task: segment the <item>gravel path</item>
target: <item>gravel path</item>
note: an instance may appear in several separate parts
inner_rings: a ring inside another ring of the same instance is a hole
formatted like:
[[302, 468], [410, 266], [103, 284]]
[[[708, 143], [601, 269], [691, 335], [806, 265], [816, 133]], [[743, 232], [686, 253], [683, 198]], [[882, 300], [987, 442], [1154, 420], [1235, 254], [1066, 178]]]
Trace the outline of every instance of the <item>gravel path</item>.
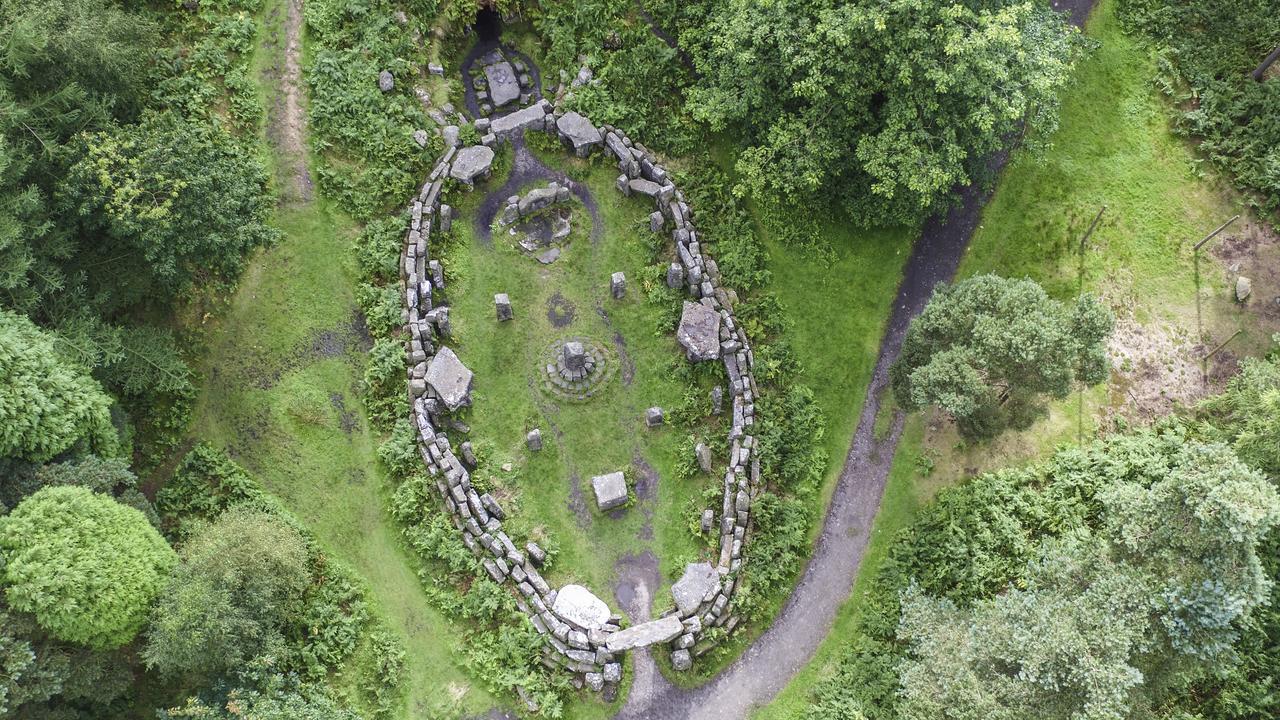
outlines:
[[[635, 652], [632, 688], [616, 720], [740, 720], [775, 697], [809, 661], [830, 630], [840, 606], [848, 598], [865, 552], [903, 426], [903, 413], [896, 413], [889, 433], [877, 442], [873, 430], [882, 397], [888, 388], [888, 370], [899, 354], [908, 323], [924, 308], [936, 284], [952, 279], [977, 226], [989, 193], [973, 185], [960, 191], [960, 202], [944, 215], [926, 222], [906, 264], [853, 438], [812, 555], [790, 597], [769, 629], [752, 643], [735, 662], [702, 687], [687, 690], [675, 687], [660, 673], [648, 651]], [[491, 242], [488, 229], [502, 202], [522, 184], [543, 177], [567, 180], [539, 163], [517, 138], [516, 166], [506, 186], [487, 197], [475, 222], [483, 242]], [[635, 579], [624, 579], [614, 591], [633, 618], [647, 616], [646, 605], [652, 605], [647, 579], [648, 563], [632, 563]], [[1073, 24], [1082, 25], [1096, 0], [1052, 0], [1053, 8], [1068, 13]], [[569, 185], [597, 218], [594, 201], [584, 188]], [[990, 159], [990, 170], [997, 174], [1007, 160], [1007, 153], [998, 153]], [[484, 51], [478, 48], [470, 54], [463, 70]]]
[[[961, 202], [949, 212], [926, 223], [908, 261], [880, 347], [879, 355], [853, 439], [812, 556], [792, 594], [770, 628], [747, 648], [740, 658], [704, 686], [687, 691], [674, 686], [658, 673], [648, 654], [637, 654], [635, 676], [646, 680], [632, 688], [618, 720], [738, 720], [773, 699], [808, 661], [830, 630], [838, 610], [849, 595], [867, 545], [903, 425], [902, 412], [895, 414], [889, 434], [876, 442], [873, 430], [881, 399], [888, 386], [888, 370], [898, 355], [908, 324], [925, 306], [935, 285], [954, 276], [990, 195], [973, 185], [961, 191]], [[1053, 3], [1055, 8], [1069, 13], [1074, 24], [1082, 25], [1095, 0], [1060, 0]], [[1007, 153], [999, 153], [990, 160], [992, 170], [998, 172], [1007, 160]]]

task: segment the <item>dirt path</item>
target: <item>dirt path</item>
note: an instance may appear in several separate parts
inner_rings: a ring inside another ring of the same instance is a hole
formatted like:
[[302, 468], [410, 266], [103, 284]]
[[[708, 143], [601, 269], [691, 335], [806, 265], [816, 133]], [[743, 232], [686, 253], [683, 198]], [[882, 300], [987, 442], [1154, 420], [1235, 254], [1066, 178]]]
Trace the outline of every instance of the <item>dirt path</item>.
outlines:
[[[628, 720], [738, 720], [776, 696], [811, 657], [830, 630], [840, 606], [849, 596], [867, 546], [903, 425], [903, 414], [895, 414], [890, 432], [878, 442], [873, 429], [883, 393], [888, 385], [888, 369], [897, 358], [909, 322], [925, 307], [935, 285], [954, 276], [990, 195], [972, 186], [961, 192], [961, 203], [944, 216], [934, 218], [925, 225], [906, 266], [880, 348], [872, 380], [865, 397], [856, 430], [812, 556], [792, 594], [770, 628], [746, 649], [739, 659], [703, 687], [691, 690], [676, 688], [656, 671], [648, 654], [635, 656], [637, 682], [617, 718]], [[1054, 7], [1070, 13], [1073, 24], [1082, 25], [1095, 0], [1060, 0]], [[991, 159], [992, 169], [998, 172], [1008, 159], [1003, 152]]]
[[[298, 204], [310, 202], [313, 196], [314, 187], [308, 165], [307, 148], [307, 122], [301, 66], [303, 19], [303, 0], [285, 0], [286, 12], [282, 28], [283, 38], [283, 57], [276, 53], [272, 64], [263, 70], [265, 86], [272, 89], [268, 114], [267, 136], [279, 158], [281, 200], [286, 204]], [[272, 38], [267, 44], [269, 48], [282, 38]]]
[[498, 213], [505, 205], [508, 197], [519, 194], [522, 187], [541, 180], [558, 182], [566, 187], [581, 201], [591, 217], [592, 225], [590, 237], [593, 246], [598, 244], [603, 235], [603, 226], [596, 200], [587, 187], [569, 178], [566, 174], [549, 168], [529, 151], [522, 131], [515, 134], [511, 139], [514, 155], [513, 166], [508, 179], [502, 186], [486, 195], [475, 216], [474, 225], [477, 236], [484, 247], [492, 247], [492, 224]]

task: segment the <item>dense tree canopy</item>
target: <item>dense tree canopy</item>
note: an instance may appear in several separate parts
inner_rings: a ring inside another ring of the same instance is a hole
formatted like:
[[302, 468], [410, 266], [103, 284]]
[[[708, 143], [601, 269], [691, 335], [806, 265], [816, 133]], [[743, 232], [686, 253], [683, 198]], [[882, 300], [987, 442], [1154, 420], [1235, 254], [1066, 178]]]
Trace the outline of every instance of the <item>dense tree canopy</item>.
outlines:
[[263, 193], [267, 177], [261, 164], [246, 164], [243, 150], [226, 131], [183, 120], [169, 112], [148, 114], [142, 122], [113, 131], [84, 135], [77, 149], [81, 159], [71, 168], [61, 199], [80, 218], [83, 225], [101, 238], [98, 272], [86, 276], [95, 306], [112, 309], [149, 297], [167, 298], [196, 282], [234, 278], [249, 251], [274, 239], [277, 232], [265, 224], [269, 201]]
[[252, 657], [278, 651], [282, 642], [282, 628], [309, 581], [305, 543], [297, 531], [274, 514], [238, 506], [194, 532], [181, 548], [181, 560], [154, 611], [143, 656], [148, 666], [166, 673], [205, 672], [237, 667]]
[[1245, 619], [1266, 600], [1271, 587], [1263, 573], [1258, 552], [1262, 539], [1280, 520], [1280, 496], [1261, 474], [1248, 468], [1225, 446], [1189, 443], [1168, 459], [1151, 452], [1150, 460], [1172, 464], [1151, 485], [1123, 482], [1106, 485], [1099, 494], [1104, 520], [1096, 535], [1083, 531], [1046, 544], [1019, 584], [968, 609], [913, 593], [903, 603], [901, 636], [913, 645], [912, 658], [903, 668], [901, 717], [916, 720], [941, 717], [968, 719], [1041, 717], [1047, 719], [1126, 718], [1150, 699], [1150, 685], [1175, 685], [1178, 675], [1198, 676], [1214, 671], [1227, 656]]
[[130, 641], [144, 625], [152, 602], [163, 586], [176, 556], [142, 513], [83, 487], [47, 487], [24, 500], [8, 515], [0, 518], [0, 579], [11, 607], [34, 615], [42, 628], [59, 639], [101, 649], [117, 647]]
[[55, 336], [46, 333], [22, 316], [0, 309], [0, 457], [16, 457], [38, 462], [47, 460], [81, 442], [97, 452], [110, 454], [117, 449], [116, 431], [111, 424], [109, 410], [112, 401], [85, 369], [68, 360], [57, 345]]
[[1073, 307], [1051, 299], [1036, 282], [984, 275], [937, 287], [927, 307], [909, 326], [900, 356], [890, 372], [896, 400], [908, 410], [934, 404], [957, 419], [962, 434], [978, 438], [994, 436], [1008, 426], [1027, 427], [1041, 409], [1040, 396], [1065, 397], [1075, 382], [1094, 384], [1106, 378], [1105, 341], [1114, 325], [1111, 313], [1088, 296], [1082, 296]]
[[855, 210], [854, 218], [868, 224], [914, 219], [933, 209], [956, 185], [970, 181], [989, 153], [1005, 144], [1010, 133], [1027, 121], [1046, 129], [1056, 124], [1057, 90], [1065, 83], [1074, 56], [1076, 32], [1045, 4], [1007, 0], [847, 2], [796, 0], [766, 3], [732, 0], [694, 4], [702, 22], [691, 22], [681, 36], [701, 74], [686, 92], [692, 114], [715, 130], [733, 128], [745, 135], [749, 146], [737, 163], [747, 185], [758, 191], [776, 191], [806, 197], [820, 190]]

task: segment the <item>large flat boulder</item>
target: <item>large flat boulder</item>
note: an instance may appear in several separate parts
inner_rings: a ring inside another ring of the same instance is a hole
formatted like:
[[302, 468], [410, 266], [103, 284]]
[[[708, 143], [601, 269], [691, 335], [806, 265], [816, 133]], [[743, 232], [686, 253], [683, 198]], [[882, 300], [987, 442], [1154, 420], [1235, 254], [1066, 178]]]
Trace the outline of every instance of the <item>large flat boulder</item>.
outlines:
[[618, 507], [626, 503], [628, 497], [625, 476], [621, 471], [593, 477], [591, 481], [599, 509], [605, 511]]
[[571, 584], [563, 587], [558, 591], [552, 609], [555, 614], [567, 621], [585, 630], [598, 630], [610, 620], [611, 612], [607, 604], [582, 585]]
[[685, 301], [677, 333], [677, 340], [685, 349], [689, 360], [695, 362], [713, 360], [719, 357], [720, 346], [719, 339], [719, 314], [713, 309], [704, 304]]
[[599, 130], [586, 118], [574, 111], [570, 111], [558, 118], [556, 123], [559, 133], [571, 146], [577, 157], [586, 157], [596, 147], [602, 145], [603, 138]]
[[687, 617], [695, 613], [703, 601], [708, 596], [719, 592], [721, 585], [720, 577], [715, 569], [708, 562], [688, 564], [682, 578], [672, 585], [671, 591], [680, 616]]
[[549, 187], [532, 189], [518, 200], [518, 214], [523, 217], [545, 208], [556, 202], [559, 192], [559, 184], [552, 183]]
[[490, 131], [496, 135], [502, 135], [533, 126], [542, 124], [547, 113], [544, 105], [540, 103], [493, 119], [490, 125]]
[[425, 378], [427, 384], [446, 406], [449, 410], [453, 411], [470, 403], [470, 393], [474, 374], [464, 365], [453, 351], [447, 347], [441, 347], [434, 357], [429, 361]]
[[510, 63], [505, 60], [484, 66], [484, 71], [492, 104], [496, 107], [500, 107], [518, 99], [520, 95], [520, 87], [514, 70]]
[[609, 652], [616, 653], [652, 645], [667, 643], [684, 633], [683, 623], [677, 615], [670, 615], [616, 632], [609, 635], [606, 640], [606, 647]]
[[471, 186], [479, 178], [487, 177], [491, 169], [495, 154], [491, 148], [480, 145], [469, 146], [458, 151], [455, 157], [450, 170], [450, 176]]

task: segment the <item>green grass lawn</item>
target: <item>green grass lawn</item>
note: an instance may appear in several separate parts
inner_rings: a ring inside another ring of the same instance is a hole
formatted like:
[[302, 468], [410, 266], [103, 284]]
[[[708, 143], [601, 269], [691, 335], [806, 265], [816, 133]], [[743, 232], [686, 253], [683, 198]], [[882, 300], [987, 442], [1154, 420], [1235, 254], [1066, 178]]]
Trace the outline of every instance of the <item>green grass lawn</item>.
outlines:
[[[448, 343], [476, 374], [472, 408], [465, 418], [471, 429], [469, 437], [481, 458], [476, 481], [493, 485], [510, 509], [514, 537], [531, 536], [559, 550], [549, 579], [554, 585], [580, 581], [617, 608], [611, 593], [618, 559], [653, 548], [666, 562], [699, 554], [699, 544], [681, 518], [694, 512], [701, 483], [677, 479], [674, 467], [684, 434], [673, 427], [646, 428], [645, 410], [655, 405], [670, 410], [681, 403], [689, 387], [679, 372], [686, 361], [674, 337], [673, 308], [647, 301], [641, 271], [654, 262], [653, 243], [647, 225], [648, 199], [622, 197], [613, 187], [614, 172], [602, 165], [563, 161], [572, 176], [590, 188], [599, 205], [603, 230], [597, 245], [592, 245], [590, 215], [576, 198], [570, 205], [573, 230], [555, 263], [544, 266], [520, 249], [506, 230], [496, 230], [488, 247], [476, 237], [472, 219], [483, 196], [506, 181], [497, 176], [471, 193], [453, 198], [457, 206], [456, 239], [445, 255], [453, 336]], [[555, 343], [577, 336], [606, 352], [610, 378], [586, 402], [567, 399], [544, 389], [543, 367], [554, 360]], [[590, 477], [622, 469], [633, 491], [646, 465], [659, 476], [655, 496], [622, 512], [600, 513], [590, 486]], [[494, 294], [508, 293], [516, 318], [500, 323], [495, 319]], [[622, 301], [610, 297], [609, 281], [614, 271], [624, 272], [629, 286]], [[536, 427], [543, 433], [544, 450], [532, 453], [525, 448], [525, 432]]]
[[[301, 519], [331, 556], [354, 568], [372, 590], [373, 612], [404, 645], [407, 696], [399, 718], [438, 716], [444, 712], [482, 712], [496, 703], [480, 686], [471, 682], [453, 662], [453, 632], [438, 612], [429, 606], [416, 574], [417, 563], [401, 548], [398, 530], [387, 513], [389, 486], [375, 455], [378, 440], [368, 425], [357, 391], [368, 341], [354, 297], [355, 273], [349, 262], [349, 247], [357, 228], [325, 199], [278, 208], [275, 221], [285, 234], [279, 245], [256, 254], [224, 311], [205, 319], [207, 350], [200, 367], [203, 383], [194, 416], [192, 437], [225, 449]], [[279, 59], [282, 3], [270, 2], [260, 38], [254, 76], [263, 81], [262, 67]], [[273, 155], [278, 178], [287, 179], [285, 160]], [[264, 82], [261, 93], [265, 103], [274, 101], [274, 88]], [[344, 673], [341, 684], [356, 682], [359, 672]]]
[[[1140, 327], [1224, 339], [1238, 327], [1246, 331], [1232, 348], [1244, 353], [1265, 344], [1269, 329], [1230, 301], [1230, 279], [1210, 254], [1197, 263], [1187, 241], [1199, 238], [1239, 210], [1237, 201], [1212, 178], [1204, 179], [1192, 150], [1169, 132], [1163, 102], [1149, 83], [1154, 70], [1148, 54], [1118, 29], [1113, 0], [1102, 0], [1086, 29], [1101, 45], [1077, 67], [1074, 83], [1064, 91], [1061, 127], [1047, 152], [1017, 152], [1001, 179], [959, 272], [962, 277], [987, 272], [1037, 279], [1055, 296], [1069, 300], [1080, 288], [1079, 238], [1102, 204], [1109, 206], [1084, 255], [1083, 288], [1102, 296], [1122, 317], [1127, 314]], [[1045, 457], [1056, 445], [1095, 433], [1105, 412], [1124, 402], [1124, 379], [1115, 377], [1110, 384], [1050, 406], [1050, 415], [1028, 431], [1007, 434], [994, 443], [962, 448], [953, 428], [938, 419], [919, 414], [908, 418], [865, 558], [851, 597], [841, 609], [833, 630], [810, 663], [772, 703], [752, 716], [766, 719], [806, 717], [814, 687], [841, 661], [843, 641], [857, 631], [865, 596], [898, 530], [908, 526], [918, 508], [938, 490], [974, 473]]]

